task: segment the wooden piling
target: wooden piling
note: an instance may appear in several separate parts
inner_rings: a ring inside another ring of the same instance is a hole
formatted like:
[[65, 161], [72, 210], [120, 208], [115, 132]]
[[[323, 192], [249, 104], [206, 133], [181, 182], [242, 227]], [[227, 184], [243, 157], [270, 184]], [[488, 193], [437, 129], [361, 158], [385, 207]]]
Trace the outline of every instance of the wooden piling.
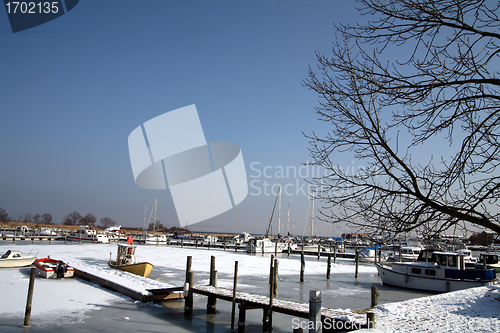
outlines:
[[33, 293], [35, 278], [36, 268], [32, 266], [30, 273], [30, 278], [28, 290], [27, 301], [26, 305], [24, 321], [24, 325], [25, 327], [29, 327], [30, 325], [30, 321], [32, 305]]
[[243, 300], [242, 302], [240, 302], [238, 306], [239, 310], [238, 327], [238, 333], [244, 333], [245, 331], [246, 310], [246, 304]]
[[[215, 256], [211, 256], [210, 276], [209, 283], [210, 286], [216, 286], [216, 282], [217, 276], [216, 278], [215, 261]], [[207, 306], [207, 314], [215, 314], [216, 312], [216, 297], [214, 296], [210, 296], [208, 297]]]
[[309, 322], [313, 327], [309, 329], [309, 333], [317, 333], [321, 332], [321, 291], [317, 290], [310, 290], [309, 299]]
[[318, 244], [317, 259], [320, 260], [321, 252], [321, 246], [322, 245]]
[[274, 278], [273, 291], [274, 295], [278, 295], [278, 291], [277, 286], [278, 288], [278, 259], [274, 259], [274, 270], [273, 268]]
[[367, 312], [367, 328], [370, 329], [375, 329], [375, 313], [373, 312]]
[[328, 253], [327, 266], [327, 270], [326, 279], [329, 280], [330, 280], [331, 266], [331, 253]]
[[231, 330], [233, 330], [234, 329], [235, 319], [236, 296], [237, 290], [237, 283], [238, 265], [238, 261], [235, 261], [234, 275], [233, 286], [232, 304], [231, 323]]
[[336, 263], [337, 251], [337, 246], [335, 245], [333, 249], [334, 249], [334, 263]]
[[301, 256], [301, 260], [300, 277], [300, 282], [303, 283], [304, 281], [304, 276], [305, 262], [304, 253], [302, 250]]
[[372, 286], [371, 289], [371, 307], [374, 307], [378, 305], [378, 296], [380, 296], [380, 294], [376, 286]]
[[359, 259], [358, 247], [356, 245], [355, 250], [355, 277], [357, 280], [358, 276], [358, 273]]

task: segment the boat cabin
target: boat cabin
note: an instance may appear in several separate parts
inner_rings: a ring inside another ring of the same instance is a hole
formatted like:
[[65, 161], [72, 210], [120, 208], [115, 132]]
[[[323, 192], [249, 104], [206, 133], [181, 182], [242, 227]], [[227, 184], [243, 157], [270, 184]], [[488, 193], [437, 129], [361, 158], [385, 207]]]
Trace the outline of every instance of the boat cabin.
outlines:
[[18, 258], [22, 258], [23, 257], [19, 251], [13, 251], [9, 250], [4, 254], [3, 254], [1, 258], [4, 259]]
[[482, 264], [491, 265], [500, 263], [499, 262], [499, 255], [497, 254], [480, 253], [480, 257], [478, 262]]
[[452, 279], [461, 279], [474, 280], [478, 279], [485, 280], [489, 280], [494, 279], [494, 270], [465, 269], [465, 261], [464, 256], [457, 253], [422, 251], [418, 261], [415, 263], [393, 263], [393, 270], [409, 275], [443, 279], [449, 278]]
[[118, 265], [129, 265], [135, 263], [135, 254], [136, 246], [127, 244], [118, 244], [116, 263]]

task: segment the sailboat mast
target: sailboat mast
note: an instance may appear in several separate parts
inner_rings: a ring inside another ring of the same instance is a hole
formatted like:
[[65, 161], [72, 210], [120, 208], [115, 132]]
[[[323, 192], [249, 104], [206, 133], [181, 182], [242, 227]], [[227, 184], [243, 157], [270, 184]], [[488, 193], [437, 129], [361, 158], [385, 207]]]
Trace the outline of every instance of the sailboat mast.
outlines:
[[155, 201], [155, 209], [154, 218], [153, 233], [154, 235], [156, 222], [157, 204], [157, 198]]
[[279, 199], [278, 216], [278, 238], [281, 232], [281, 185], [279, 185]]
[[312, 190], [312, 202], [311, 217], [311, 223], [310, 236], [311, 238], [314, 234], [314, 190]]

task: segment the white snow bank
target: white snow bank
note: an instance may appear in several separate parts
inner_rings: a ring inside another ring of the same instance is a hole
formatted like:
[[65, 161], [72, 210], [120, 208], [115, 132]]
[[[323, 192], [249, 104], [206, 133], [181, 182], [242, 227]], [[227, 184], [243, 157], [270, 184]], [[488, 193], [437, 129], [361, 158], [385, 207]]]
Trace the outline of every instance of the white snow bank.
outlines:
[[360, 330], [359, 332], [442, 332], [500, 332], [500, 286], [480, 287], [414, 299], [402, 302], [382, 304], [375, 309], [376, 317], [376, 329], [370, 330]]

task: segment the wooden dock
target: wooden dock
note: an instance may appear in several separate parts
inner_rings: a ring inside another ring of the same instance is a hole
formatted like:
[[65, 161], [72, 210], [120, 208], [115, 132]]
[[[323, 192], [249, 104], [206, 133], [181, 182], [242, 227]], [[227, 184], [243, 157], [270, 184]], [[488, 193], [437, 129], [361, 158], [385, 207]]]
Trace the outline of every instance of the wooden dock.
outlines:
[[145, 289], [146, 293], [142, 292], [138, 292], [129, 288], [127, 288], [104, 278], [98, 276], [89, 272], [74, 268], [75, 272], [74, 274], [75, 276], [92, 282], [123, 294], [132, 298], [143, 302], [158, 301], [177, 299], [182, 298], [182, 293], [183, 287], [162, 288], [156, 289]]
[[[333, 309], [321, 307], [321, 319], [323, 323], [330, 322], [330, 326], [335, 326], [335, 322], [343, 322], [338, 327], [351, 327], [355, 329], [367, 328], [367, 313], [370, 309], [353, 310]], [[264, 312], [264, 318], [268, 315], [270, 298], [266, 296], [252, 294], [244, 292], [236, 292], [235, 302], [239, 304], [239, 309], [238, 332], [244, 332], [245, 319], [246, 315], [244, 311], [252, 309], [262, 309]], [[274, 298], [272, 301], [272, 307], [270, 311], [305, 319], [310, 319], [310, 304], [278, 299]], [[233, 301], [233, 290], [225, 288], [210, 286], [193, 286], [192, 291], [195, 293], [231, 302]], [[345, 331], [345, 329], [341, 329], [338, 331]], [[349, 322], [348, 326], [345, 322]], [[330, 331], [337, 331], [335, 329]]]

